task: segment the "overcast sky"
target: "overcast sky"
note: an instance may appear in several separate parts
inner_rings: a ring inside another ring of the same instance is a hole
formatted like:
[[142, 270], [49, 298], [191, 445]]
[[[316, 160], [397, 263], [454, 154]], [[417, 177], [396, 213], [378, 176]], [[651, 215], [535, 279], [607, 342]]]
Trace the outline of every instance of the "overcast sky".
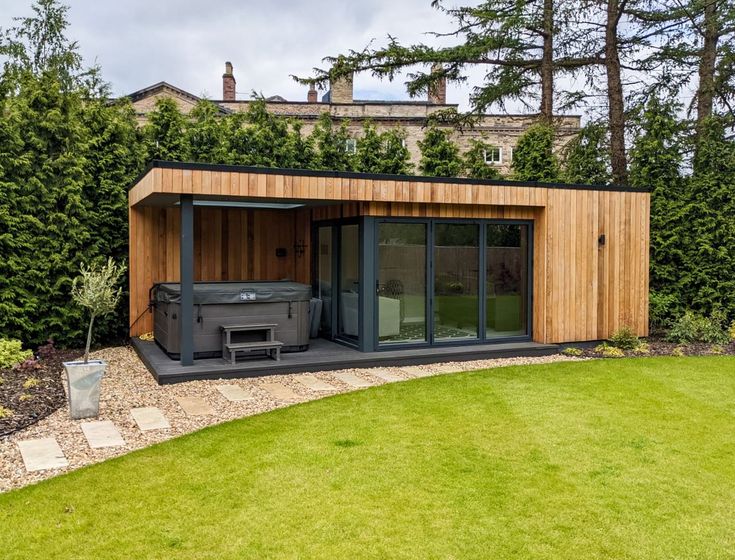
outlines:
[[[309, 75], [313, 67], [322, 65], [322, 57], [364, 47], [373, 39], [384, 45], [387, 32], [405, 42], [436, 41], [423, 32], [448, 30], [452, 24], [443, 14], [431, 8], [429, 0], [363, 0], [359, 2], [334, 0], [260, 0], [119, 0], [115, 2], [99, 0], [65, 0], [69, 7], [70, 37], [79, 42], [82, 54], [88, 63], [97, 61], [116, 95], [126, 94], [161, 81], [166, 81], [192, 93], [218, 99], [222, 94], [221, 77], [226, 59], [233, 63], [239, 98], [248, 98], [253, 89], [267, 96], [278, 94], [289, 100], [306, 100], [306, 88], [295, 83], [288, 75]], [[355, 81], [355, 97], [370, 99], [407, 99], [403, 81], [382, 82], [368, 75], [359, 75]], [[30, 15], [30, 0], [2, 0], [0, 27], [12, 26], [12, 17]], [[447, 100], [466, 108], [469, 88], [449, 85]]]

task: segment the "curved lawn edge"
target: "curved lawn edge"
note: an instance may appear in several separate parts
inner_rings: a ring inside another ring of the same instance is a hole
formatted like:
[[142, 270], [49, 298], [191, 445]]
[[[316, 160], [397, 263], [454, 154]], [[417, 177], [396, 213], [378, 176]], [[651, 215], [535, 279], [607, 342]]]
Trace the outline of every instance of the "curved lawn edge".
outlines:
[[531, 367], [515, 366], [418, 379], [325, 398], [219, 424], [1, 496], [5, 531], [0, 536], [0, 546], [13, 557], [64, 556], [65, 546], [74, 546], [80, 557], [144, 557], [170, 555], [178, 558], [351, 557], [417, 557], [436, 556], [557, 557], [606, 555], [631, 558], [665, 558], [694, 552], [717, 559], [732, 541], [733, 494], [721, 488], [735, 488], [732, 444], [723, 436], [735, 427], [732, 409], [735, 404], [734, 358], [646, 358], [557, 363]]

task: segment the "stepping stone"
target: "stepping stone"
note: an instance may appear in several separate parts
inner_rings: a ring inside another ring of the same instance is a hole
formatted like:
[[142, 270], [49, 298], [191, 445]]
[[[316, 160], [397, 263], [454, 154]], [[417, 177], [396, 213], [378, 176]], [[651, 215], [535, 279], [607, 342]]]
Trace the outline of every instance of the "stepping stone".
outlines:
[[332, 385], [312, 375], [305, 375], [301, 374], [296, 378], [300, 383], [309, 389], [316, 391], [336, 391], [337, 389]]
[[168, 421], [159, 409], [155, 407], [139, 407], [131, 410], [131, 414], [136, 423], [141, 431], [147, 431], [161, 429], [167, 429], [171, 427]]
[[253, 396], [248, 391], [237, 385], [219, 385], [215, 387], [226, 399], [232, 402], [237, 402], [241, 401], [252, 400]]
[[301, 400], [302, 398], [299, 394], [295, 393], [290, 387], [278, 382], [267, 382], [258, 386], [271, 394], [276, 399], [282, 401], [290, 401]]
[[348, 372], [336, 372], [331, 374], [332, 375], [344, 383], [353, 387], [358, 388], [371, 387], [374, 383], [356, 375]]
[[411, 377], [426, 377], [431, 376], [436, 374], [434, 372], [424, 367], [416, 366], [406, 366], [399, 369], [406, 374]]
[[457, 365], [445, 364], [436, 364], [431, 366], [435, 373], [455, 373], [463, 371], [462, 367]]
[[375, 368], [371, 369], [365, 370], [367, 374], [368, 374], [381, 379], [387, 382], [391, 382], [404, 381], [404, 378], [394, 373], [389, 370], [380, 368]]
[[87, 440], [90, 447], [94, 449], [110, 447], [124, 446], [125, 442], [120, 433], [112, 421], [94, 421], [81, 424], [81, 428]]
[[182, 397], [175, 397], [179, 404], [186, 414], [188, 416], [202, 416], [215, 414], [214, 410], [203, 398], [197, 397], [180, 396]]
[[43, 438], [41, 439], [35, 439], [19, 441], [18, 445], [25, 467], [28, 472], [43, 470], [62, 468], [68, 466], [68, 462], [55, 438]]

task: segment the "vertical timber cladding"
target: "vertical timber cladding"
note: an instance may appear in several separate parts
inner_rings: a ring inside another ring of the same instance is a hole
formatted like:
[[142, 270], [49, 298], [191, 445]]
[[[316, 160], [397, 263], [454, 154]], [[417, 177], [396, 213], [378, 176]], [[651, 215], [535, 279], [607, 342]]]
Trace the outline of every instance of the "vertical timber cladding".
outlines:
[[[534, 223], [533, 296], [533, 339], [540, 342], [566, 342], [604, 339], [625, 324], [634, 328], [640, 336], [647, 334], [648, 310], [649, 193], [601, 188], [566, 188], [559, 186], [492, 185], [406, 178], [372, 178], [368, 176], [298, 175], [293, 172], [261, 171], [245, 168], [220, 171], [214, 166], [186, 169], [167, 168], [165, 164], [151, 169], [130, 191], [130, 242], [131, 322], [147, 308], [149, 287], [155, 282], [178, 280], [178, 209], [146, 206], [146, 198], [157, 193], [188, 193], [226, 197], [236, 201], [238, 197], [316, 201], [325, 206], [285, 211], [213, 208], [196, 209], [195, 276], [198, 280], [294, 279], [310, 283], [310, 226], [314, 221], [360, 215], [420, 217], [533, 219]], [[145, 315], [130, 329], [133, 335], [151, 330], [150, 319]], [[288, 257], [275, 257], [275, 247], [287, 248]], [[304, 247], [303, 257], [295, 256], [295, 244]], [[598, 243], [601, 235], [605, 236], [604, 244]]]
[[[236, 208], [195, 208], [194, 227], [194, 281], [278, 280], [290, 279], [310, 284], [311, 224], [310, 211], [255, 210]], [[180, 213], [178, 207], [135, 206], [130, 208], [130, 335], [135, 336], [152, 330], [152, 315], [146, 312], [149, 301], [149, 289], [155, 282], [179, 281], [179, 251]], [[276, 248], [286, 249], [286, 257], [276, 257]], [[297, 242], [301, 247], [297, 255], [295, 247]]]

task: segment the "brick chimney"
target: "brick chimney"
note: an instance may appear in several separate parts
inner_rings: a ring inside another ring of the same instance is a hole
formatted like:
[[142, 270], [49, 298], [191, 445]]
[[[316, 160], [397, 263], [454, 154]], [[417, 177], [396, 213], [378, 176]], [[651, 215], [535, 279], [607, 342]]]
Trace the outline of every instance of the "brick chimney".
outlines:
[[225, 72], [222, 77], [223, 83], [223, 95], [222, 99], [225, 101], [236, 101], [236, 81], [233, 72], [233, 67], [231, 62], [227, 61], [225, 64]]
[[[433, 86], [429, 88], [428, 97], [428, 104], [445, 105], [446, 103], [446, 78], [442, 76]], [[432, 67], [432, 73], [436, 73], [441, 72], [442, 68], [441, 64], [435, 63]]]
[[330, 84], [330, 103], [353, 103], [353, 75], [349, 75], [338, 79], [333, 80]]
[[317, 91], [316, 90], [314, 84], [311, 84], [307, 95], [307, 102], [312, 103], [317, 103], [318, 101]]

